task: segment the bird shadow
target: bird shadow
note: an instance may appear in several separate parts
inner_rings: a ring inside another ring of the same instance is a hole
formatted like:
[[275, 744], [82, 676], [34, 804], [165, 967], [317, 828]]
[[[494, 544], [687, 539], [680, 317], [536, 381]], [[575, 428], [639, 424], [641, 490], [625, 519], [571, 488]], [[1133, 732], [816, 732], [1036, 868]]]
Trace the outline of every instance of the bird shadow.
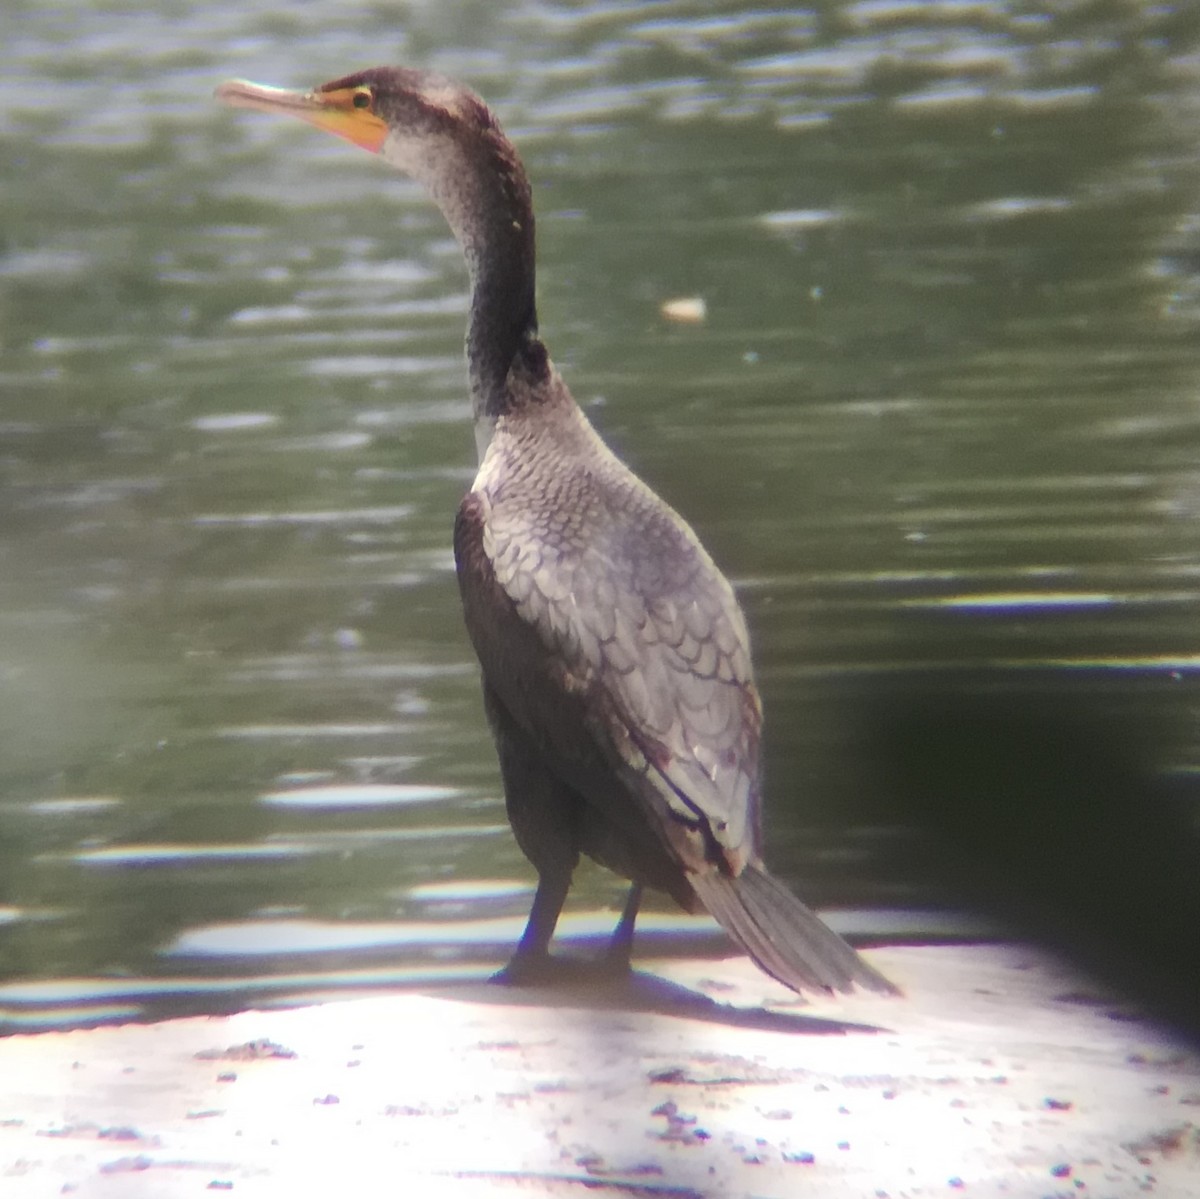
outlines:
[[500, 984], [489, 979], [421, 989], [425, 994], [453, 1001], [505, 1006], [603, 1010], [697, 1020], [714, 1025], [809, 1036], [873, 1034], [889, 1031], [882, 1027], [863, 1022], [774, 1010], [758, 1006], [737, 1006], [716, 1000], [697, 990], [639, 969], [613, 975], [585, 969], [549, 983], [517, 986]]

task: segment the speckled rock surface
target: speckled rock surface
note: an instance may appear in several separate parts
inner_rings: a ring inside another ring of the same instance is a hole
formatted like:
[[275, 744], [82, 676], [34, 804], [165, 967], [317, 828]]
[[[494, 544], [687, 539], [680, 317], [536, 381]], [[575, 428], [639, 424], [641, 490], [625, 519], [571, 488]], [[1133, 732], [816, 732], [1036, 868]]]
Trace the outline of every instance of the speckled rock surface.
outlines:
[[879, 949], [870, 958], [908, 992], [899, 1000], [864, 995], [803, 1005], [743, 961], [640, 963], [643, 973], [621, 990], [511, 991], [475, 983], [294, 1009], [27, 1036], [0, 1040], [0, 1194], [9, 1199], [58, 1195], [160, 1199], [218, 1193], [259, 1197], [406, 1195], [427, 1197], [516, 1195], [753, 1196], [758, 1199], [939, 1196], [1194, 1199], [1200, 1192], [1200, 1058], [1186, 1045], [1137, 1017], [1042, 953], [1014, 945]]

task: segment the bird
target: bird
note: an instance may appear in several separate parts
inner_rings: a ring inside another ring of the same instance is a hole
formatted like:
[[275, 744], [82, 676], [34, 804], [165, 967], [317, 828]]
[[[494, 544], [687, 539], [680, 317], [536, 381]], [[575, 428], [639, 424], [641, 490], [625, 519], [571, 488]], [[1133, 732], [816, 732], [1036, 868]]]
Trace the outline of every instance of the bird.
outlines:
[[607, 447], [569, 391], [540, 338], [535, 295], [535, 230], [531, 186], [519, 154], [488, 105], [470, 88], [436, 72], [386, 65], [353, 73], [304, 91], [229, 80], [214, 93], [224, 104], [297, 117], [375, 154], [420, 183], [440, 209], [464, 254], [472, 289], [465, 349], [479, 468], [454, 520], [454, 553], [466, 628], [481, 666], [484, 709], [496, 747], [509, 822], [538, 880], [524, 932], [497, 981], [519, 986], [552, 982], [564, 960], [549, 950], [581, 854], [631, 881], [628, 898], [599, 967], [618, 976], [630, 971], [634, 928], [645, 887], [668, 894], [687, 912], [707, 911], [763, 971], [794, 991], [895, 993], [895, 986], [768, 871], [763, 858], [760, 759], [762, 708], [754, 677], [746, 622], [733, 589], [687, 523]]

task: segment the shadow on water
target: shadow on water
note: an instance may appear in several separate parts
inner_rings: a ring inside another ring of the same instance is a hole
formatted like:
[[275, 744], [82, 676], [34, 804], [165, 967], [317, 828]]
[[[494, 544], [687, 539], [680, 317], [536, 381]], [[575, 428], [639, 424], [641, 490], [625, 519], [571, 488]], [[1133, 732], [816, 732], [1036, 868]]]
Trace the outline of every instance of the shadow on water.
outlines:
[[332, 971], [266, 980], [225, 980], [220, 989], [178, 980], [173, 987], [167, 980], [126, 981], [82, 980], [76, 985], [7, 988], [0, 996], [0, 1034], [63, 1027], [96, 1027], [110, 1024], [145, 1023], [203, 1015], [230, 1015], [245, 1010], [279, 1009], [330, 1000], [414, 992], [453, 1001], [499, 1007], [560, 1008], [664, 1016], [719, 1026], [813, 1036], [879, 1032], [884, 1030], [864, 1023], [757, 1006], [736, 1006], [647, 971], [636, 969], [626, 976], [606, 979], [589, 970], [573, 981], [565, 979], [543, 986], [509, 987], [490, 982], [491, 968], [470, 967], [423, 970]]
[[1179, 778], [1162, 769], [1165, 746], [1178, 742], [1152, 678], [1097, 679], [1086, 669], [1051, 672], [992, 664], [874, 680], [869, 694], [847, 696], [840, 711], [848, 752], [872, 783], [868, 792], [886, 817], [922, 834], [920, 856], [937, 883], [969, 908], [988, 913], [1013, 935], [1050, 946], [1160, 1016], [1200, 1036], [1200, 839], [1197, 834], [1195, 779], [1190, 772]]
[[498, 1006], [528, 1006], [540, 1008], [580, 1008], [668, 1016], [720, 1026], [812, 1036], [858, 1033], [878, 1033], [886, 1030], [862, 1023], [761, 1007], [739, 1007], [718, 1001], [696, 990], [642, 970], [634, 970], [626, 978], [596, 979], [546, 987], [509, 988], [492, 984], [468, 985], [423, 989], [425, 994], [452, 1000]]
[[[653, 1013], [729, 1026], [812, 1034], [870, 1030], [861, 1025], [759, 1007], [737, 1007], [642, 969], [614, 977], [599, 966], [614, 919], [610, 913], [571, 914], [564, 919], [555, 980], [544, 985], [509, 987], [489, 981], [513, 949], [521, 921], [494, 921], [486, 931], [476, 922], [447, 922], [440, 930], [424, 929], [431, 942], [422, 946], [418, 926], [406, 924], [251, 930], [242, 925], [208, 931], [217, 961], [226, 968], [237, 953], [228, 938], [250, 936], [262, 950], [247, 957], [243, 970], [215, 972], [202, 961], [179, 960], [176, 975], [151, 977], [83, 977], [0, 983], [0, 1034], [72, 1026], [89, 1026], [290, 1007], [329, 1000], [414, 992], [494, 1005], [547, 1006]], [[638, 937], [637, 958], [711, 962], [714, 980], [732, 946], [712, 921], [650, 912]], [[315, 936], [328, 941], [330, 948], [280, 950], [280, 944], [300, 934], [311, 945]], [[950, 921], [945, 940], [961, 936], [964, 925]], [[912, 913], [918, 927], [928, 927], [929, 914]], [[357, 949], [351, 948], [356, 936], [371, 938]]]

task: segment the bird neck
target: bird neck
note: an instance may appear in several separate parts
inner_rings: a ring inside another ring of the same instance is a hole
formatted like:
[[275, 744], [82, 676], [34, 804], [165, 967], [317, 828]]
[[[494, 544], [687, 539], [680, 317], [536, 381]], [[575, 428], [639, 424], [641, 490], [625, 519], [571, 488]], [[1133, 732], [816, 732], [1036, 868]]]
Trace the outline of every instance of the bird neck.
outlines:
[[491, 425], [517, 402], [507, 382], [512, 365], [537, 341], [534, 221], [529, 183], [516, 151], [480, 102], [484, 117], [474, 128], [444, 128], [416, 139], [392, 133], [383, 149], [384, 156], [424, 184], [445, 217], [463, 251], [469, 269], [472, 290], [466, 349], [476, 427]]
[[466, 341], [466, 353], [475, 420], [493, 421], [510, 410], [515, 400], [507, 381], [515, 362], [537, 338], [532, 210], [517, 214], [511, 209], [491, 205], [470, 228], [471, 240], [461, 237], [471, 277], [472, 289]]

